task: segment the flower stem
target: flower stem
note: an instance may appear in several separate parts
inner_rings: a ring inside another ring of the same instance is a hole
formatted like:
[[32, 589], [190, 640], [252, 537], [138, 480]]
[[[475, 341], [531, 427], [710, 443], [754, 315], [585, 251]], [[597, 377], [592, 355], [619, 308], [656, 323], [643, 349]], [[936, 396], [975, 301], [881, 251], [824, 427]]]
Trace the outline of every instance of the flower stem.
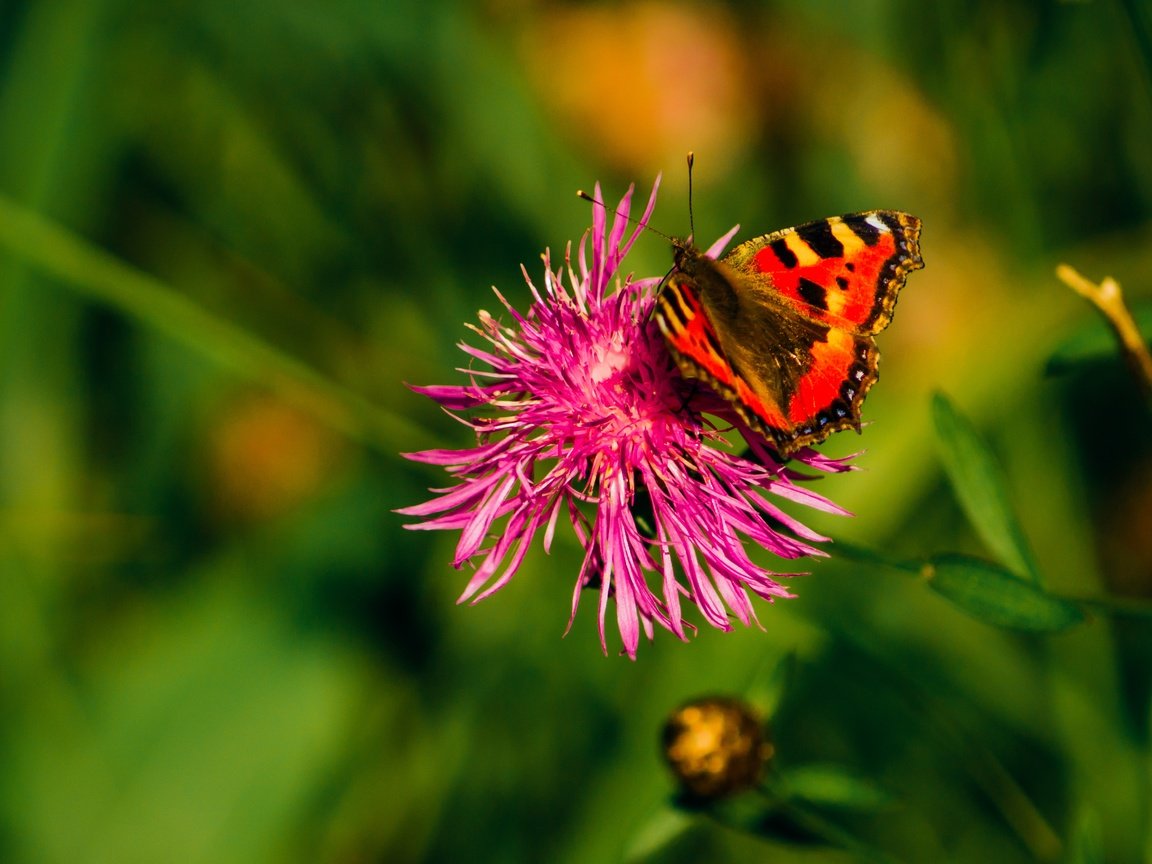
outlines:
[[1106, 277], [1098, 284], [1091, 282], [1067, 264], [1060, 264], [1056, 270], [1057, 277], [1078, 293], [1092, 302], [1102, 313], [1118, 338], [1124, 355], [1146, 398], [1152, 401], [1152, 355], [1144, 338], [1139, 331], [1125, 302], [1119, 284], [1111, 277]]

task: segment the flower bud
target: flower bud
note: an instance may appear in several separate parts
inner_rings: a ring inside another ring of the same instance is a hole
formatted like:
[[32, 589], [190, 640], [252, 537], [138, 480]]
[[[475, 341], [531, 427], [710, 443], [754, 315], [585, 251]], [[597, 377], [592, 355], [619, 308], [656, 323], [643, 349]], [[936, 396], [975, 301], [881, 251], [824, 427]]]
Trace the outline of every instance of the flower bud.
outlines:
[[668, 719], [663, 732], [664, 757], [686, 792], [697, 798], [717, 798], [754, 787], [762, 777], [764, 768], [773, 754], [773, 746], [764, 739], [764, 732], [759, 718], [750, 706], [736, 699], [715, 697], [691, 701], [678, 709]]

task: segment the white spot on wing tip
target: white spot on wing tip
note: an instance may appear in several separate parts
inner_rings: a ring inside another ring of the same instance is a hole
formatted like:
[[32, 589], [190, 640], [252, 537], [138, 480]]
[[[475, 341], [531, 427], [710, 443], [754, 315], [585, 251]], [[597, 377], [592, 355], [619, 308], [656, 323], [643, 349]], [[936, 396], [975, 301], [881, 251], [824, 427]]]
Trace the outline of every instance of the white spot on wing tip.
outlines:
[[869, 224], [883, 233], [888, 233], [890, 229], [875, 215], [870, 215], [864, 220]]

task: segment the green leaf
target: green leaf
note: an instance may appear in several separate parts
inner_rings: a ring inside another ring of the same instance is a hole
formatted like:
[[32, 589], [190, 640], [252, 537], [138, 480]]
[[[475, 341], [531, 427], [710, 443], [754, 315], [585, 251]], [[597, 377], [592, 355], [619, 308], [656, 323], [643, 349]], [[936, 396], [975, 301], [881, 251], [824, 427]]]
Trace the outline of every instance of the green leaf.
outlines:
[[1079, 604], [1047, 593], [1034, 583], [1025, 582], [1012, 573], [990, 562], [959, 555], [941, 555], [931, 559], [924, 566], [923, 575], [933, 589], [973, 617], [992, 625], [1033, 632], [1053, 632], [1065, 629], [1084, 620], [1084, 612]]
[[639, 829], [625, 852], [624, 861], [637, 862], [652, 859], [673, 847], [698, 821], [694, 816], [684, 811], [665, 806], [654, 813]]
[[938, 393], [933, 396], [932, 408], [943, 464], [960, 504], [973, 528], [1001, 563], [1017, 574], [1039, 582], [1039, 573], [1027, 541], [1009, 500], [1006, 480], [999, 464], [970, 421], [959, 412], [946, 395]]
[[[1119, 360], [1121, 355], [1116, 335], [1100, 315], [1092, 315], [1071, 335], [1063, 341], [1048, 359], [1045, 370], [1048, 375], [1060, 374], [1080, 365], [1111, 360]], [[1152, 302], [1129, 304], [1136, 326], [1148, 342], [1152, 344], [1152, 315]]]
[[730, 828], [794, 847], [831, 846], [846, 850], [853, 856], [853, 860], [892, 864], [893, 860], [882, 850], [873, 846], [799, 798], [788, 800], [777, 795], [773, 784], [765, 784], [766, 795], [742, 795], [716, 802], [706, 809], [718, 821]]
[[874, 784], [841, 766], [830, 764], [813, 764], [792, 769], [778, 777], [775, 787], [777, 793], [790, 800], [800, 799], [807, 803], [822, 807], [856, 811], [874, 811], [891, 803], [891, 796]]
[[838, 838], [831, 837], [818, 826], [809, 825], [799, 814], [778, 796], [753, 793], [745, 793], [709, 803], [703, 810], [719, 823], [731, 829], [786, 845], [800, 847], [833, 846], [838, 845]]

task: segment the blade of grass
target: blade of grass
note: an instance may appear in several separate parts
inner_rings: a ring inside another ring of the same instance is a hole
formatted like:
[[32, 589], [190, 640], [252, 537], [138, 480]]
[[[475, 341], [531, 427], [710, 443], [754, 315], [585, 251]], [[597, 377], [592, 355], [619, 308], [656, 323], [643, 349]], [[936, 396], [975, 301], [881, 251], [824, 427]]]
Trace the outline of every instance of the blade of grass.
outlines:
[[32, 211], [0, 195], [0, 243], [29, 264], [58, 279], [84, 297], [113, 308], [233, 372], [275, 390], [280, 396], [348, 437], [391, 454], [401, 449], [418, 449], [429, 446], [432, 436], [404, 419], [377, 406], [304, 363], [257, 338], [236, 325], [213, 315], [158, 279], [127, 264]]
[[997, 460], [971, 423], [943, 393], [935, 393], [932, 402], [932, 409], [943, 465], [960, 504], [973, 528], [1001, 562], [1016, 574], [1036, 583], [1040, 582], [1039, 572], [1030, 548], [1010, 502], [1006, 479]]

